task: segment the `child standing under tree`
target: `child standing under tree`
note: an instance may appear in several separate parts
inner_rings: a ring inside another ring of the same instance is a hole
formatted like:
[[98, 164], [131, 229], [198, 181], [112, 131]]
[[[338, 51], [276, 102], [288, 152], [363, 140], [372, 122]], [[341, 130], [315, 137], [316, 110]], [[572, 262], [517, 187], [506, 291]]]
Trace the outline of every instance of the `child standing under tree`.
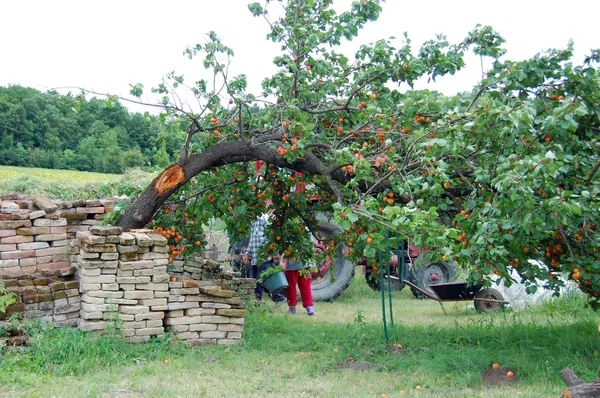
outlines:
[[289, 260], [285, 258], [281, 260], [280, 266], [285, 270], [285, 273], [289, 286], [287, 290], [287, 300], [290, 314], [296, 314], [297, 296], [297, 292], [296, 285], [299, 288], [303, 306], [306, 310], [309, 316], [313, 316], [314, 314], [311, 285], [311, 276], [308, 269], [310, 265], [305, 265], [299, 261]]

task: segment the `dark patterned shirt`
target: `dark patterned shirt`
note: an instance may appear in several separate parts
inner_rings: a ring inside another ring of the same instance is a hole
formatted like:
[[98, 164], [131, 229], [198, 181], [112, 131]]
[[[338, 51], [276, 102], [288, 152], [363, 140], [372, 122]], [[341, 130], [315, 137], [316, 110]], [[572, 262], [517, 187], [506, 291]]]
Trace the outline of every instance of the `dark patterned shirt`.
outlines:
[[[246, 255], [251, 258], [251, 265], [257, 265], [261, 246], [266, 242], [267, 238], [265, 235], [265, 230], [267, 226], [268, 218], [267, 214], [259, 217], [253, 222], [252, 227], [251, 234], [246, 252]], [[271, 259], [269, 257], [260, 262], [262, 263]]]

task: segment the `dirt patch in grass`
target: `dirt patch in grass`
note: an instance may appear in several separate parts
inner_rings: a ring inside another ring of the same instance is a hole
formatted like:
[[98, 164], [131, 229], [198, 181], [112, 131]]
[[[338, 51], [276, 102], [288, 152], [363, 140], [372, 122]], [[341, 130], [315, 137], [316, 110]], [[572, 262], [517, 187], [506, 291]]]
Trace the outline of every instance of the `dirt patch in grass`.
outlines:
[[387, 345], [385, 348], [388, 353], [401, 354], [406, 354], [408, 351], [403, 348], [402, 346], [394, 345]]
[[509, 377], [507, 374], [510, 370], [505, 368], [500, 368], [496, 369], [487, 369], [482, 372], [482, 377], [484, 385], [490, 386], [493, 385], [515, 385], [519, 383], [516, 376]]
[[375, 364], [366, 362], [357, 362], [348, 361], [344, 362], [341, 362], [337, 364], [338, 369], [342, 369], [351, 370], [358, 372], [363, 372], [370, 369], [374, 369], [376, 366]]

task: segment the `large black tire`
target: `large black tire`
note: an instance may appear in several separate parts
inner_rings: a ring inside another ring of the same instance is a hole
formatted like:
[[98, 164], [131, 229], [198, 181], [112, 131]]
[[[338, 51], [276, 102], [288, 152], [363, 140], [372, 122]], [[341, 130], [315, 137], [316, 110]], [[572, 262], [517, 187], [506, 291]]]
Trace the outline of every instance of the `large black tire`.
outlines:
[[[436, 262], [430, 263], [425, 261], [424, 257], [421, 254], [415, 261], [413, 265], [412, 282], [421, 289], [435, 295], [435, 292], [428, 285], [432, 285], [452, 282], [456, 280], [456, 265], [451, 263], [441, 262]], [[411, 290], [414, 296], [419, 299], [424, 299], [426, 296], [419, 292], [418, 290], [411, 288]], [[432, 274], [438, 275], [436, 280], [432, 280]]]
[[[381, 290], [381, 276], [376, 274], [370, 266], [366, 266], [365, 277], [367, 284], [372, 290], [379, 291]], [[405, 286], [405, 284], [396, 279], [392, 279], [391, 284], [391, 291], [401, 291]], [[398, 277], [396, 270], [396, 268], [391, 268], [392, 276]], [[388, 288], [387, 281], [388, 280], [384, 280], [386, 290]]]
[[[335, 253], [331, 256], [335, 269], [333, 273], [334, 279], [332, 282], [331, 273], [327, 272], [320, 276], [313, 277], [311, 284], [313, 301], [332, 301], [342, 293], [349, 285], [355, 273], [355, 265], [345, 258], [345, 254], [347, 247], [343, 244], [338, 244], [336, 248]], [[328, 240], [333, 239], [339, 241], [342, 231], [340, 227], [330, 222], [323, 216], [318, 216], [318, 231], [315, 233], [321, 235]]]
[[477, 299], [492, 300], [494, 301], [487, 301], [475, 300], [474, 303], [475, 308], [479, 313], [484, 312], [495, 312], [502, 308], [504, 305], [503, 303], [504, 299], [502, 295], [498, 290], [491, 288], [485, 288], [478, 292], [475, 298]]
[[[234, 271], [240, 272], [242, 277], [247, 278], [251, 277], [251, 264], [245, 264], [239, 259], [232, 259], [231, 264]], [[245, 240], [238, 241], [233, 243], [229, 245], [228, 253], [232, 255], [240, 255], [242, 247], [247, 247], [249, 239], [243, 239]]]

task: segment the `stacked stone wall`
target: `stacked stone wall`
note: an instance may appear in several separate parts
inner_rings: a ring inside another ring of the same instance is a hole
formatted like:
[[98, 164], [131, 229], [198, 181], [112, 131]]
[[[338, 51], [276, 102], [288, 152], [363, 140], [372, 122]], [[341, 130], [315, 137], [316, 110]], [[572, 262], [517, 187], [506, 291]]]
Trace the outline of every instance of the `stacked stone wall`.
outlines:
[[[19, 312], [31, 317], [40, 317], [59, 326], [76, 326], [85, 331], [100, 331], [115, 325], [131, 342], [146, 342], [153, 336], [162, 336], [167, 330], [177, 334], [180, 339], [195, 344], [235, 344], [241, 342], [245, 314], [239, 291], [247, 292], [251, 283], [241, 283], [232, 276], [222, 272], [221, 264], [214, 259], [198, 256], [191, 260], [169, 265], [167, 238], [150, 230], [137, 230], [125, 232], [119, 227], [99, 225], [113, 207], [116, 199], [81, 201], [52, 201], [43, 196], [6, 195], [0, 197], [0, 278], [7, 290], [16, 294], [16, 303], [10, 306], [3, 318]], [[210, 278], [214, 281], [192, 279]]]
[[22, 313], [32, 317], [41, 317], [60, 326], [72, 326], [78, 324], [80, 305], [79, 285], [76, 274], [77, 264], [72, 261], [72, 256], [77, 251], [70, 246], [76, 231], [85, 231], [99, 223], [114, 206], [114, 200], [72, 201], [52, 201], [42, 195], [35, 196], [21, 195], [0, 195], [0, 278], [7, 290], [16, 294], [16, 303], [8, 308], [7, 312], [1, 316], [5, 319], [15, 313]]

